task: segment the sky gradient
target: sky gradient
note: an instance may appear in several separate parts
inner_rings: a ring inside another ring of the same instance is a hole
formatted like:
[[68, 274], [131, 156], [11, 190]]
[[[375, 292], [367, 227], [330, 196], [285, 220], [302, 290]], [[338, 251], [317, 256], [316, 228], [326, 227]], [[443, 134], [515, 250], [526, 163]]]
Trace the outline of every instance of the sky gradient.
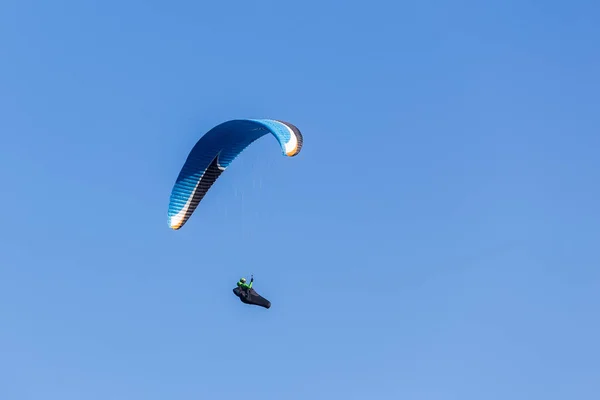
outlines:
[[[4, 223], [0, 233], [0, 400], [227, 400], [244, 394], [260, 400], [332, 399], [499, 400], [598, 400], [600, 393], [600, 188], [600, 75], [600, 3], [592, 1], [369, 1], [171, 1], [4, 0], [0, 5], [0, 206]], [[168, 195], [192, 145], [211, 127], [233, 118], [272, 118], [290, 121], [302, 131], [305, 145], [299, 157], [284, 158], [275, 139], [267, 136], [255, 143], [222, 175], [183, 230], [171, 231], [167, 224]], [[243, 305], [231, 292], [238, 278], [255, 274], [255, 289], [273, 303], [271, 310]]]

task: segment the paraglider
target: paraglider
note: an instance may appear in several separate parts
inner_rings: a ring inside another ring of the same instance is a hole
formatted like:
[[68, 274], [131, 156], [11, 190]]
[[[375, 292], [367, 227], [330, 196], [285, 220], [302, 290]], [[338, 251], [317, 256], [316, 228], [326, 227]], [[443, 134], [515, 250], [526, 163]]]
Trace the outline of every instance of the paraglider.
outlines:
[[300, 153], [303, 143], [303, 136], [297, 127], [290, 123], [277, 120], [265, 119], [238, 119], [225, 122], [213, 128], [200, 138], [189, 154], [179, 174], [172, 190], [168, 210], [168, 224], [174, 230], [178, 230], [187, 222], [201, 201], [219, 177], [241, 152], [256, 140], [269, 133], [273, 135], [279, 143], [284, 156], [293, 157]]
[[242, 277], [237, 283], [237, 287], [233, 289], [233, 292], [243, 303], [251, 305], [255, 305], [269, 309], [271, 305], [270, 301], [264, 298], [260, 295], [252, 288], [253, 281], [253, 275], [249, 284], [246, 284], [246, 279]]
[[[273, 135], [278, 142], [284, 155], [290, 157], [298, 155], [303, 145], [303, 136], [297, 127], [290, 123], [278, 120], [266, 119], [238, 119], [225, 122], [213, 128], [200, 138], [190, 152], [172, 188], [168, 210], [168, 223], [171, 229], [178, 230], [185, 225], [207, 193], [219, 177], [227, 168], [250, 144], [269, 133]], [[233, 290], [234, 294], [245, 304], [254, 305], [269, 309], [271, 305], [270, 301], [258, 294], [252, 286], [253, 276], [249, 284], [246, 284], [245, 278], [241, 279]]]

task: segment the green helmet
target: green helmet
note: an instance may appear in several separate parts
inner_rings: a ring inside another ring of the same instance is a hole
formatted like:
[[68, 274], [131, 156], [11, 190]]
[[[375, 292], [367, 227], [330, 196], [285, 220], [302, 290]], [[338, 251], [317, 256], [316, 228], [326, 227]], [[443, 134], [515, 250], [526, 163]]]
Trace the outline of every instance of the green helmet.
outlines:
[[241, 279], [240, 277], [240, 282], [245, 283], [246, 281], [246, 280], [243, 276]]

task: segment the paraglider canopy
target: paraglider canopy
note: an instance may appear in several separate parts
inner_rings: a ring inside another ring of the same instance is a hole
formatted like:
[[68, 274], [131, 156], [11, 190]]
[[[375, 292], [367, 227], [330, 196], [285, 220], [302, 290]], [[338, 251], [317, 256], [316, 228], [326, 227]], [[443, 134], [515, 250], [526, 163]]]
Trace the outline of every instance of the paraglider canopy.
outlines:
[[277, 140], [284, 155], [290, 157], [298, 155], [303, 145], [303, 137], [298, 128], [290, 123], [277, 120], [265, 119], [238, 119], [225, 122], [213, 128], [203, 136], [199, 140], [191, 151], [178, 176], [171, 193], [168, 211], [168, 221], [171, 228], [178, 231], [188, 220], [206, 194], [218, 178], [240, 153], [252, 143], [270, 132]]

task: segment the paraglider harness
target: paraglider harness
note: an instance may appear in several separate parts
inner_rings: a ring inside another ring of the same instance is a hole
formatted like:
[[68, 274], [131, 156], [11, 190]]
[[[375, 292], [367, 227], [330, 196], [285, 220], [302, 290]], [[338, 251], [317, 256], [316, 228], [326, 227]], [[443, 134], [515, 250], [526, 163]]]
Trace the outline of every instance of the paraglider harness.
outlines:
[[232, 291], [243, 303], [262, 307], [268, 309], [271, 307], [270, 301], [266, 299], [257, 293], [252, 287], [253, 279], [253, 275], [249, 284], [245, 284], [245, 278], [241, 278], [237, 283], [237, 287]]

